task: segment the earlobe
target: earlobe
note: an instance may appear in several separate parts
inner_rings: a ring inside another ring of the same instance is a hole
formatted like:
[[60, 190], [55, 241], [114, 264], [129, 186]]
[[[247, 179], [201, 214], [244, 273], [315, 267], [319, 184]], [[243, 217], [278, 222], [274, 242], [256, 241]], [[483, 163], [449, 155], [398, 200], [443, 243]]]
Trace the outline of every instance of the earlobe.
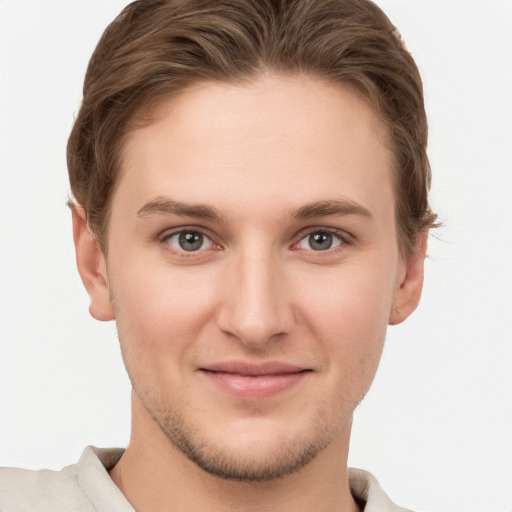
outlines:
[[90, 297], [90, 305], [89, 309], [90, 313], [95, 319], [103, 321], [114, 320], [114, 314], [110, 298], [107, 270], [105, 258], [101, 249], [97, 241], [88, 228], [85, 211], [78, 205], [72, 206], [73, 236], [75, 246], [77, 267], [83, 283]]
[[415, 249], [410, 255], [404, 264], [404, 268], [395, 292], [389, 319], [389, 325], [395, 325], [401, 323], [412, 314], [417, 307], [420, 301], [423, 284], [424, 274], [424, 261], [426, 257], [428, 233], [428, 229], [419, 235], [417, 240]]

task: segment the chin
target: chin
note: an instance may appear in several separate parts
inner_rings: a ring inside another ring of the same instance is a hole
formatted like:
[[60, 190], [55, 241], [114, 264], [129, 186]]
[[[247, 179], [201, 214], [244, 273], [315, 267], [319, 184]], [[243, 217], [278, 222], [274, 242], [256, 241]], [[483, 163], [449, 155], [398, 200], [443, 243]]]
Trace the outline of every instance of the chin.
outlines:
[[282, 478], [298, 472], [324, 450], [339, 433], [333, 427], [334, 423], [330, 423], [330, 428], [320, 419], [326, 419], [323, 414], [318, 418], [311, 418], [310, 422], [292, 431], [289, 421], [284, 425], [280, 425], [275, 422], [259, 418], [254, 418], [239, 422], [231, 429], [227, 426], [207, 431], [204, 423], [185, 420], [182, 416], [171, 415], [168, 411], [156, 413], [148, 409], [153, 419], [170, 443], [198, 467], [207, 473], [226, 480], [245, 482], [266, 482]]
[[226, 480], [246, 482], [264, 482], [279, 479], [300, 471], [307, 464], [319, 454], [328, 444], [330, 440], [316, 436], [308, 439], [296, 439], [278, 443], [274, 440], [267, 441], [257, 438], [248, 446], [244, 443], [229, 443], [225, 438], [221, 445], [203, 438], [193, 438], [189, 435], [183, 435], [183, 432], [176, 432], [175, 425], [172, 432], [164, 432], [172, 444], [177, 448], [190, 460], [207, 473]]

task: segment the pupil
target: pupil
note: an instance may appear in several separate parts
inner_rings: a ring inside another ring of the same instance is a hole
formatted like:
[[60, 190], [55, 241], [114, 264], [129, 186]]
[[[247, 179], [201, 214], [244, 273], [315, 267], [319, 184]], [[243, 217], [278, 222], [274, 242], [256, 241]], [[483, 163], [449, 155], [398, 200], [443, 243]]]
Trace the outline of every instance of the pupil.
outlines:
[[179, 238], [179, 244], [182, 249], [186, 251], [194, 251], [200, 249], [203, 243], [203, 235], [199, 233], [182, 233]]
[[315, 233], [317, 234], [310, 235], [309, 239], [311, 248], [315, 250], [319, 250], [320, 251], [329, 249], [332, 245], [332, 235], [328, 233]]

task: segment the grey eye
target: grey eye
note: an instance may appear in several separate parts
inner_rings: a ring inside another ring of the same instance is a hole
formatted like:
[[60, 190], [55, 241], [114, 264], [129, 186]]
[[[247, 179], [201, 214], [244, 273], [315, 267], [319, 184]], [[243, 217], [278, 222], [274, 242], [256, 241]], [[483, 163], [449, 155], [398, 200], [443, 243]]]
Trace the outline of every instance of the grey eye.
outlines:
[[340, 245], [344, 242], [343, 241], [340, 236], [332, 233], [319, 231], [311, 233], [302, 239], [298, 244], [300, 248], [305, 249], [316, 251], [323, 251], [331, 249]]
[[333, 236], [329, 233], [316, 233], [318, 234], [313, 234], [309, 236], [309, 242], [310, 246], [313, 250], [317, 250], [321, 251], [331, 248], [333, 241]]
[[179, 244], [182, 249], [186, 251], [194, 251], [198, 250], [202, 247], [203, 243], [203, 235], [199, 233], [181, 233], [179, 236]]
[[183, 231], [171, 235], [166, 239], [167, 243], [177, 250], [188, 252], [193, 252], [209, 248], [213, 245], [210, 239], [201, 233], [196, 231]]

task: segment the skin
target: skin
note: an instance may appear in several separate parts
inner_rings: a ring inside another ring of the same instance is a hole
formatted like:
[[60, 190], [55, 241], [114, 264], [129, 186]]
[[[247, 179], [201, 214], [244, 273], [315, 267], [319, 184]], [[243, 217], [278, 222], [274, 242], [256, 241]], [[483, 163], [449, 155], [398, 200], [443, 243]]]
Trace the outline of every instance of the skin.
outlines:
[[[419, 237], [417, 250], [404, 262], [398, 248], [392, 180], [393, 165], [385, 127], [368, 105], [353, 91], [308, 77], [265, 75], [249, 85], [197, 84], [158, 106], [151, 122], [129, 134], [123, 149], [122, 175], [112, 201], [107, 261], [87, 227], [84, 213], [78, 206], [73, 213], [78, 268], [91, 298], [90, 313], [99, 320], [116, 320], [124, 361], [132, 382], [132, 437], [125, 453], [110, 475], [137, 511], [253, 510], [264, 511], [358, 511], [348, 487], [347, 458], [353, 411], [367, 391], [377, 369], [388, 324], [400, 323], [417, 307], [421, 291], [427, 234]], [[246, 364], [253, 370], [263, 364], [287, 364], [299, 369], [282, 390], [276, 383], [280, 376], [227, 377], [228, 388], [211, 368], [227, 362]], [[199, 249], [186, 251], [180, 244], [180, 235], [188, 234], [204, 240]]]

